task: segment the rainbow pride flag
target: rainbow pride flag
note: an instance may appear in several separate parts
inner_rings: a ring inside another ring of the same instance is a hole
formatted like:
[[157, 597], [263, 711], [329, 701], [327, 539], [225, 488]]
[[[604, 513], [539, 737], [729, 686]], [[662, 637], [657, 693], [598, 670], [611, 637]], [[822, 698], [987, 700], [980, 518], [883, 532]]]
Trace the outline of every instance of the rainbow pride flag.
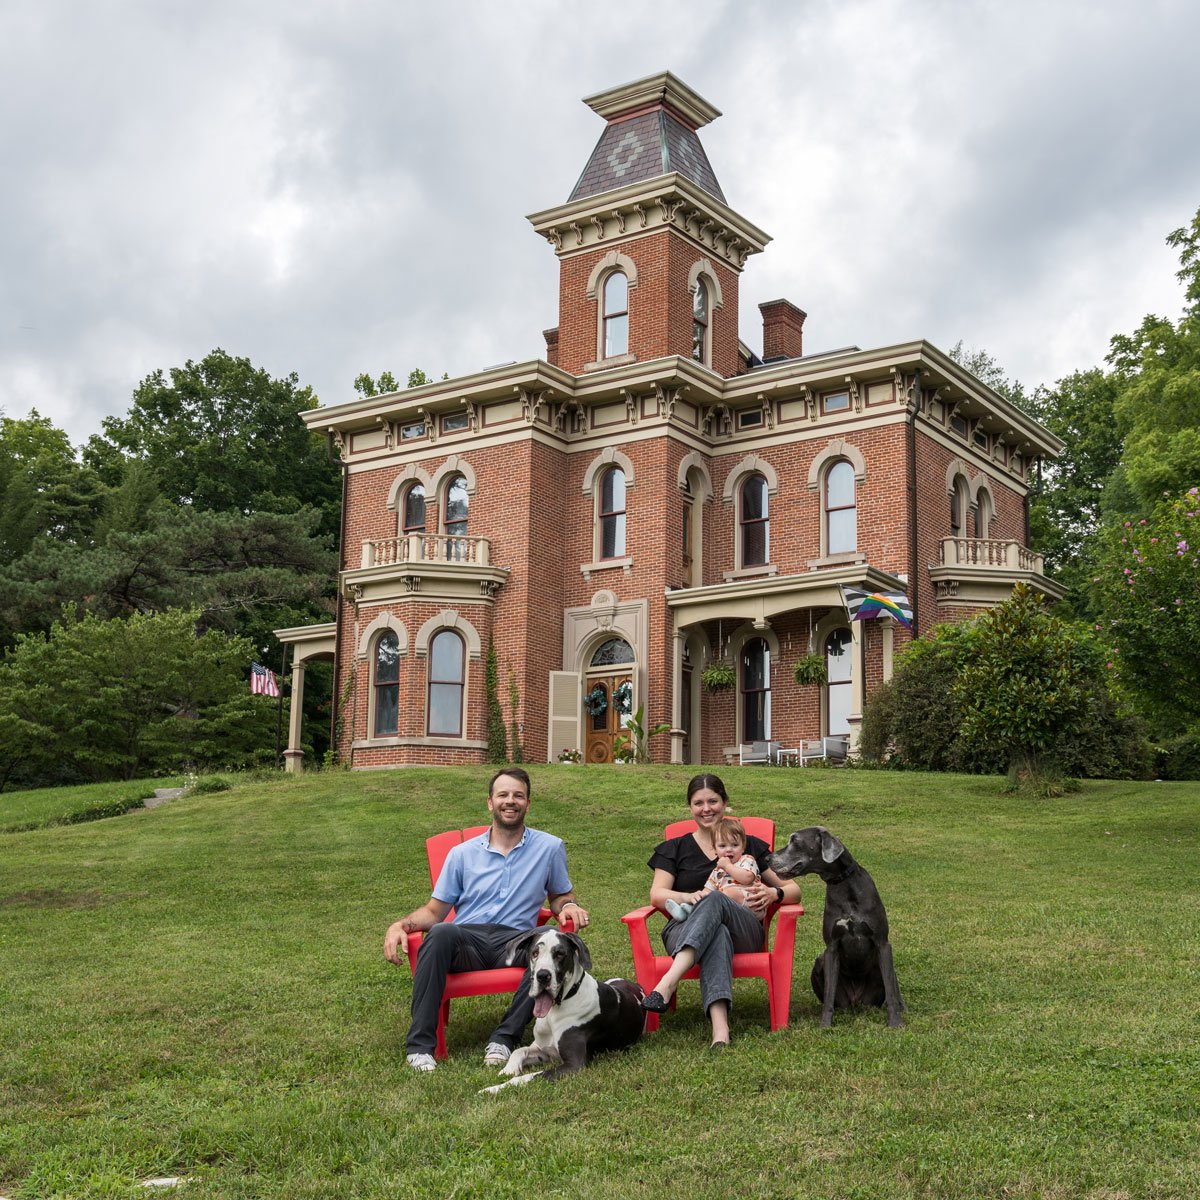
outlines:
[[914, 627], [911, 603], [905, 593], [893, 592], [869, 592], [848, 587], [841, 587], [843, 601], [852, 621], [858, 621], [875, 619], [886, 615], [901, 623], [910, 630]]

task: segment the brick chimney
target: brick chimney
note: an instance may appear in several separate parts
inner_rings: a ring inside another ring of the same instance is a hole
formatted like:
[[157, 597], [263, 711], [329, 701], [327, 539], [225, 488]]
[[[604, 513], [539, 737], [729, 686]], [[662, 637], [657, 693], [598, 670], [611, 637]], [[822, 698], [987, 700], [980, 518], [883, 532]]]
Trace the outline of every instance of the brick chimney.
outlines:
[[763, 321], [763, 362], [786, 358], [798, 358], [802, 356], [802, 331], [806, 313], [785, 299], [763, 302], [759, 306]]

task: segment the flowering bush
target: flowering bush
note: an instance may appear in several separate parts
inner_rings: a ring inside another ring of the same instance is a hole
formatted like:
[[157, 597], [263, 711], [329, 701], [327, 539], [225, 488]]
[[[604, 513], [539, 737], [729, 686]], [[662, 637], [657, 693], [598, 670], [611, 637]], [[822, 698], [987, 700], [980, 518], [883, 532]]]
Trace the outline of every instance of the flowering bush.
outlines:
[[558, 754], [557, 761], [561, 763], [580, 763], [583, 757], [581, 751], [577, 748], [564, 748]]

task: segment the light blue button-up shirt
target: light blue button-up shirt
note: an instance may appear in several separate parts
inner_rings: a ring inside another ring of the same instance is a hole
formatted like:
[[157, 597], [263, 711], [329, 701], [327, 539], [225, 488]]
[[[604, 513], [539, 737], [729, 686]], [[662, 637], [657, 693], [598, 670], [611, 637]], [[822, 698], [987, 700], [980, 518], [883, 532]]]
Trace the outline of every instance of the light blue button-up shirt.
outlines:
[[535, 928], [539, 910], [547, 896], [561, 895], [572, 890], [567, 868], [565, 846], [560, 838], [527, 827], [521, 840], [506, 856], [490, 845], [490, 829], [486, 832], [451, 849], [433, 892], [433, 898], [454, 906], [456, 923], [498, 924], [521, 930]]

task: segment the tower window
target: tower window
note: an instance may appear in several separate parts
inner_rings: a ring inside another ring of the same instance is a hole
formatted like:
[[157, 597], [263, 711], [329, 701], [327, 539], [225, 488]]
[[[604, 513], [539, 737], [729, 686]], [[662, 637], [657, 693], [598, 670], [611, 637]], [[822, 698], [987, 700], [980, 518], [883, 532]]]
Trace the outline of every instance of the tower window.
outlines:
[[603, 339], [604, 357], [609, 358], [626, 354], [629, 348], [628, 311], [628, 280], [622, 271], [613, 271], [605, 280], [603, 292]]

